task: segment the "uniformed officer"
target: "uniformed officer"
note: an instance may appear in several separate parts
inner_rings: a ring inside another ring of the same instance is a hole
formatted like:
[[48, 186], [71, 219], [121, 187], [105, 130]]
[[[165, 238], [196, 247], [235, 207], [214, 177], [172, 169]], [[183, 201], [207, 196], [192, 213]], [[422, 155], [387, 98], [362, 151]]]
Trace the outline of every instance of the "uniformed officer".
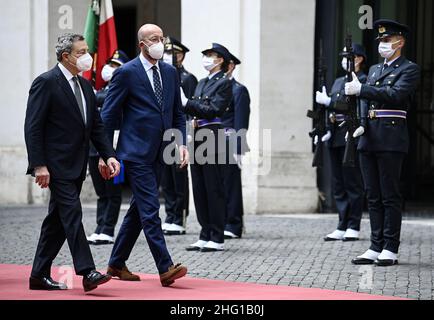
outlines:
[[[177, 164], [165, 165], [163, 169], [163, 173], [161, 184], [162, 192], [165, 202], [166, 219], [162, 226], [164, 234], [169, 235], [181, 235], [186, 233], [186, 219], [188, 215], [189, 207], [189, 198], [188, 175], [187, 167], [179, 171]], [[167, 37], [165, 45], [165, 51], [162, 59], [167, 63], [173, 65], [177, 68], [178, 73], [182, 90], [188, 98], [192, 97], [198, 81], [194, 75], [185, 70], [183, 63], [185, 55], [190, 50], [179, 41], [172, 37]]]
[[222, 124], [225, 130], [227, 147], [226, 149], [227, 163], [224, 176], [224, 182], [226, 193], [226, 202], [227, 214], [224, 234], [226, 239], [230, 239], [241, 238], [244, 229], [243, 218], [243, 202], [242, 193], [241, 170], [242, 169], [241, 158], [249, 149], [246, 140], [246, 132], [249, 126], [250, 106], [250, 97], [247, 88], [233, 78], [233, 72], [236, 66], [242, 62], [231, 53], [231, 58], [228, 71], [225, 75], [231, 80], [233, 97], [230, 105], [222, 117]]
[[409, 31], [408, 27], [397, 22], [389, 20], [379, 20], [374, 23], [374, 27], [378, 32], [379, 52], [385, 61], [371, 67], [366, 84], [361, 84], [354, 74], [352, 82], [346, 84], [345, 91], [347, 95], [356, 95], [365, 100], [362, 104], [362, 111], [365, 116], [362, 120], [362, 126], [355, 131], [354, 136], [361, 136], [358, 148], [360, 152], [360, 163], [368, 199], [368, 204], [371, 227], [371, 246], [365, 253], [352, 260], [353, 264], [375, 264], [379, 266], [390, 266], [398, 263], [398, 254], [402, 216], [402, 199], [399, 188], [402, 165], [409, 146], [409, 139], [406, 118], [416, 90], [420, 75], [420, 69], [416, 64], [406, 59], [402, 54]]
[[[116, 178], [112, 180], [104, 180], [98, 170], [99, 155], [91, 142], [89, 156], [89, 170], [95, 191], [98, 197], [97, 204], [97, 226], [94, 233], [86, 238], [90, 244], [110, 244], [114, 243], [114, 231], [119, 215], [122, 199], [121, 185]], [[122, 50], [116, 50], [108, 62], [101, 71], [102, 79], [107, 82], [107, 85], [96, 93], [96, 104], [99, 111], [102, 107], [109, 88], [111, 79], [114, 72], [120, 66], [129, 61], [128, 57]]]
[[[224, 232], [226, 212], [226, 203], [223, 177], [225, 165], [225, 138], [221, 118], [232, 100], [232, 84], [225, 74], [228, 70], [228, 65], [231, 58], [229, 51], [223, 46], [213, 42], [212, 46], [203, 51], [203, 67], [209, 72], [208, 76], [199, 82], [192, 99], [188, 99], [181, 94], [182, 103], [185, 107], [185, 112], [193, 117], [194, 137], [194, 157], [190, 167], [191, 169], [193, 192], [195, 207], [199, 223], [202, 227], [198, 241], [190, 245], [186, 250], [207, 252], [224, 250]], [[219, 140], [223, 142], [223, 148], [219, 142]]]
[[[343, 166], [343, 162], [345, 150], [346, 142], [345, 138], [347, 130], [342, 124], [345, 119], [345, 115], [333, 112], [328, 112], [327, 131], [326, 135], [322, 137], [322, 141], [328, 143], [332, 173], [332, 187], [337, 210], [339, 215], [339, 222], [336, 230], [325, 237], [324, 241], [335, 241], [339, 240], [348, 241], [354, 241], [358, 240], [363, 209], [364, 197], [363, 182], [360, 170], [359, 163], [354, 167]], [[343, 102], [345, 98], [344, 88], [347, 81], [347, 75], [336, 79], [332, 88], [330, 98], [327, 94], [324, 86], [322, 92], [316, 91], [316, 102], [332, 108], [338, 103]], [[365, 83], [367, 78], [363, 71], [363, 67], [367, 59], [365, 49], [360, 44], [353, 44], [353, 52], [355, 56], [355, 72], [361, 83]], [[343, 57], [341, 62], [343, 70], [347, 72], [347, 58]]]

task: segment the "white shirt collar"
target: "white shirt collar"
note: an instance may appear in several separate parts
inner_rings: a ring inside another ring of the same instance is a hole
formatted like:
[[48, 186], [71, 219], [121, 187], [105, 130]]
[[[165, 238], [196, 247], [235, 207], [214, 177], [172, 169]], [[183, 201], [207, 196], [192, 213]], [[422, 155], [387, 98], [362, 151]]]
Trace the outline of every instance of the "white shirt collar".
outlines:
[[63, 74], [67, 80], [68, 81], [70, 81], [74, 76], [62, 63], [58, 63], [58, 66]]
[[220, 72], [220, 71], [221, 70], [217, 71], [209, 75], [208, 78], [209, 80], [213, 78], [214, 76]]
[[388, 63], [386, 59], [384, 60], [384, 64], [388, 64], [386, 65], [390, 66], [402, 56], [399, 56], [393, 60], [389, 62]]
[[[149, 62], [143, 55], [141, 52], [139, 56], [141, 62], [144, 67], [146, 72], [148, 72], [154, 65]], [[155, 65], [157, 68], [158, 70], [159, 68], [158, 61]]]

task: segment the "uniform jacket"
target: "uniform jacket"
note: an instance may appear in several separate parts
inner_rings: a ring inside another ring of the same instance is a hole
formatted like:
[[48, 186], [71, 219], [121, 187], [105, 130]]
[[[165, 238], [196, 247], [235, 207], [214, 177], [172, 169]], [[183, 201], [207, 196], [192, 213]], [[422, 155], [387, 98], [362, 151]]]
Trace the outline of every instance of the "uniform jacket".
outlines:
[[[195, 117], [198, 119], [212, 120], [217, 117], [221, 118], [230, 105], [232, 98], [232, 83], [225, 75], [223, 70], [215, 75], [210, 79], [207, 77], [200, 80], [196, 88], [194, 96], [190, 99], [188, 101], [185, 107], [185, 112], [190, 116]], [[223, 129], [223, 125], [211, 125], [206, 127], [211, 130], [217, 135], [217, 129]], [[215, 134], [216, 152], [218, 152], [218, 138]], [[201, 144], [196, 142], [195, 147], [199, 146]]]
[[[333, 123], [330, 121], [330, 117], [327, 117], [327, 129], [331, 131], [332, 135], [331, 139], [328, 142], [328, 146], [334, 148], [339, 147], [343, 147], [346, 145], [345, 136], [348, 129], [344, 126], [339, 128], [339, 123]], [[332, 87], [331, 94], [331, 102], [330, 106], [333, 107], [337, 101], [345, 98], [345, 84], [347, 81], [347, 77], [345, 76], [336, 79]], [[358, 80], [362, 83], [366, 83], [367, 79], [366, 75], [362, 70], [357, 73]], [[360, 100], [358, 100], [358, 105], [360, 105]]]
[[196, 77], [194, 75], [187, 71], [185, 69], [182, 65], [180, 68], [177, 68], [179, 77], [180, 79], [180, 83], [185, 95], [189, 100], [193, 97], [198, 81]]
[[[238, 132], [239, 130], [243, 129], [248, 130], [249, 125], [250, 107], [250, 98], [249, 93], [246, 87], [234, 79], [231, 80], [232, 86], [232, 91], [233, 97], [229, 106], [226, 111], [222, 117], [222, 125], [226, 128], [231, 128]], [[242, 148], [241, 144], [237, 142], [237, 154], [242, 154], [242, 151], [248, 151], [249, 149], [247, 144]], [[246, 140], [244, 136], [244, 143]]]
[[368, 119], [368, 113], [370, 109], [380, 110], [380, 109], [409, 111], [420, 77], [420, 69], [416, 64], [403, 57], [401, 57], [381, 73], [383, 63], [371, 67], [369, 73], [367, 83], [362, 86], [360, 96], [362, 100], [361, 106], [363, 117], [362, 122], [366, 129], [365, 133], [360, 139], [358, 150], [363, 151], [377, 151], [400, 152], [407, 153], [409, 146], [409, 139], [407, 125], [407, 120], [398, 118], [384, 118]]

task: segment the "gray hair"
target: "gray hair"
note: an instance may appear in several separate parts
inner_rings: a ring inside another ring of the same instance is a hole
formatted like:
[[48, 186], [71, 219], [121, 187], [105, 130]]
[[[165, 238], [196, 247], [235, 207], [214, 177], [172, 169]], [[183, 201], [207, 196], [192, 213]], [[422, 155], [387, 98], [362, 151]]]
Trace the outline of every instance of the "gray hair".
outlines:
[[60, 63], [62, 60], [62, 55], [64, 52], [69, 53], [71, 53], [72, 49], [73, 43], [77, 41], [81, 41], [85, 40], [83, 36], [83, 35], [71, 33], [67, 33], [58, 37], [57, 43], [55, 47], [57, 59]]

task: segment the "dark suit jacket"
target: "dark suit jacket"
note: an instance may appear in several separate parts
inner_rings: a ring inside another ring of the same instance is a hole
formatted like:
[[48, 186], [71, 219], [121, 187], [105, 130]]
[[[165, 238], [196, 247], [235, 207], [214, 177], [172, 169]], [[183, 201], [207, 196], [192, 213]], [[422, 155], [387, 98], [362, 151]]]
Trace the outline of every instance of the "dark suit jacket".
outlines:
[[116, 156], [112, 146], [106, 136], [103, 124], [96, 107], [94, 92], [89, 82], [83, 78], [79, 76], [80, 84], [86, 101], [87, 121], [85, 125], [73, 92], [68, 82], [58, 66], [37, 77], [30, 88], [25, 121], [25, 138], [29, 162], [27, 174], [33, 174], [35, 166], [47, 166], [51, 176], [58, 179], [73, 180], [85, 177], [89, 151], [89, 141], [91, 140], [104, 160]]
[[159, 61], [163, 91], [163, 107], [160, 108], [148, 77], [139, 57], [137, 57], [115, 70], [101, 113], [102, 118], [111, 140], [119, 118], [122, 120], [117, 148], [117, 154], [120, 159], [140, 163], [151, 164], [161, 157], [164, 146], [168, 143], [163, 143], [163, 135], [165, 130], [174, 128], [182, 132], [182, 142], [185, 146], [185, 116], [181, 108], [180, 85], [176, 69], [166, 63]]
[[368, 109], [384, 109], [409, 111], [416, 91], [420, 76], [420, 69], [417, 64], [410, 61], [403, 57], [401, 57], [381, 73], [383, 63], [371, 67], [369, 73], [367, 83], [362, 86], [360, 97], [362, 100], [361, 106], [363, 115], [362, 124], [366, 127], [366, 132], [360, 139], [358, 149], [361, 151], [386, 152], [400, 152], [407, 153], [409, 146], [409, 139], [407, 125], [407, 120], [398, 118], [378, 118], [373, 120], [367, 119]]

